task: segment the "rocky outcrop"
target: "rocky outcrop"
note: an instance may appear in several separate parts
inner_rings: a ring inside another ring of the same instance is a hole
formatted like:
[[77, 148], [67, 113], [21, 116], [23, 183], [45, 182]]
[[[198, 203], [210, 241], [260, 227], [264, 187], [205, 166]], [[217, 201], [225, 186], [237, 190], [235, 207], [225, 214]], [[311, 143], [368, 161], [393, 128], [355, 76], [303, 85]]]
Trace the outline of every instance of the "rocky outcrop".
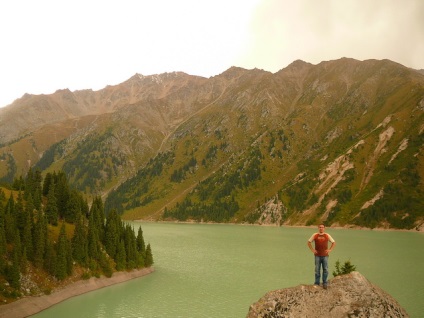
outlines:
[[269, 292], [250, 307], [247, 318], [262, 317], [260, 318], [295, 317], [338, 317], [409, 317], [405, 310], [401, 307], [395, 299], [378, 287], [372, 284], [362, 275], [358, 272], [353, 272], [349, 274], [336, 277], [329, 281], [328, 289], [324, 289], [320, 286], [308, 285], [303, 285]]

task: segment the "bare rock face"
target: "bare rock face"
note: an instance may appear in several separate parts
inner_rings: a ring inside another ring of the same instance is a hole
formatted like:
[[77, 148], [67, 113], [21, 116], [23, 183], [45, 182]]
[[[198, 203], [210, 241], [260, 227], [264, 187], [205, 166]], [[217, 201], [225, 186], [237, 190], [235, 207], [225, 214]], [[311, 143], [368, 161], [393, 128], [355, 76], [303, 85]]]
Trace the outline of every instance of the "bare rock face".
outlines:
[[260, 318], [295, 317], [332, 317], [336, 318], [347, 317], [409, 317], [405, 310], [400, 306], [394, 298], [378, 287], [372, 284], [363, 276], [358, 272], [353, 272], [349, 274], [336, 277], [329, 281], [328, 289], [324, 289], [320, 286], [304, 285], [269, 292], [250, 307], [247, 318], [262, 317]]

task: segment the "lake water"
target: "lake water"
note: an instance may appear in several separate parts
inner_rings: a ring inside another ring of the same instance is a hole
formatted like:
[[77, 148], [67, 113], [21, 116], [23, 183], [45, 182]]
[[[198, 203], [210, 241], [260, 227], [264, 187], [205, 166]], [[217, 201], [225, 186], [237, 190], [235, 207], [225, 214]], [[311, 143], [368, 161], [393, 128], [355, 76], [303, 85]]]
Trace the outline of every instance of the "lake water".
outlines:
[[[37, 318], [48, 317], [97, 318], [176, 317], [246, 317], [250, 305], [271, 290], [313, 283], [314, 275], [313, 256], [306, 244], [308, 238], [315, 232], [315, 228], [269, 227], [211, 224], [136, 223], [134, 223], [136, 231], [141, 224], [146, 243], [151, 243], [155, 262], [155, 272], [147, 276], [72, 298], [33, 316]], [[330, 257], [330, 274], [334, 269], [334, 264], [338, 259], [342, 263], [349, 259], [365, 277], [389, 293], [407, 310], [411, 317], [424, 317], [424, 233], [334, 229], [326, 228], [338, 244]]]

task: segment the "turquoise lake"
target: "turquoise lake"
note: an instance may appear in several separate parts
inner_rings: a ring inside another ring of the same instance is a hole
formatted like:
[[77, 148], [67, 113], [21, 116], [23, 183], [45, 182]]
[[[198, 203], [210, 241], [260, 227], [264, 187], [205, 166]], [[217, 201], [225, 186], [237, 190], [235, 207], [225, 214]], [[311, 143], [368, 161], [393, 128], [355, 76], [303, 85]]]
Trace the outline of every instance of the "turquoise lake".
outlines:
[[[313, 283], [314, 275], [313, 255], [307, 247], [307, 239], [315, 232], [315, 228], [269, 227], [217, 224], [133, 223], [135, 230], [142, 225], [145, 241], [151, 244], [155, 263], [155, 272], [147, 276], [85, 294], [65, 301], [31, 317], [91, 318], [182, 317], [245, 317], [251, 304], [271, 290]], [[364, 276], [390, 294], [407, 310], [411, 317], [424, 317], [424, 233], [410, 232], [336, 229], [326, 228], [338, 244], [330, 257], [330, 274], [334, 269], [334, 262], [350, 260]]]

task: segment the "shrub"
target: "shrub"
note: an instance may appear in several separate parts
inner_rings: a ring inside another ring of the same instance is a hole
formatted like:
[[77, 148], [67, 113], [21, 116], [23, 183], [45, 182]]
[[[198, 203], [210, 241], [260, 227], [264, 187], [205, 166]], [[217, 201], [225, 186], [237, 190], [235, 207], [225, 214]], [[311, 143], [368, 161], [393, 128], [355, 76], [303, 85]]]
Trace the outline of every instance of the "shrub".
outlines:
[[335, 264], [336, 269], [337, 270], [333, 271], [333, 276], [336, 277], [336, 276], [348, 274], [356, 270], [356, 266], [352, 264], [351, 264], [350, 260], [344, 262], [343, 266], [340, 267], [340, 262], [338, 259]]
[[90, 279], [91, 275], [89, 274], [91, 273], [85, 272], [81, 275], [81, 277], [83, 280], [87, 280]]

